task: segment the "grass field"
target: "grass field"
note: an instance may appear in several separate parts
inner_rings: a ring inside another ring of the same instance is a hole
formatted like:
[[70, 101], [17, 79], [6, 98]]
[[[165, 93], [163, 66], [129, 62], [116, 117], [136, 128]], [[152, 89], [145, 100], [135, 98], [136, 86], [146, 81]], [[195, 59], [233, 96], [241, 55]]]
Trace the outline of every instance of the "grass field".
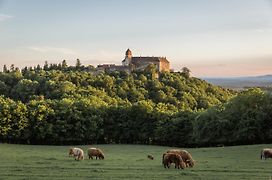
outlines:
[[[271, 145], [262, 145], [240, 146], [227, 147], [207, 148], [199, 148], [187, 149], [192, 155], [197, 162], [195, 167], [182, 170], [175, 169], [173, 164], [170, 169], [165, 169], [161, 163], [161, 159], [162, 153], [170, 147], [139, 145], [97, 145], [96, 147], [102, 148], [106, 155], [106, 160], [89, 160], [86, 156], [86, 149], [90, 146], [80, 146], [85, 152], [85, 160], [81, 161], [75, 161], [72, 157], [68, 157], [68, 150], [70, 146], [49, 146], [27, 145], [0, 144], [0, 179], [157, 179], [248, 179], [272, 179], [272, 159], [266, 160], [260, 160], [260, 150], [264, 147], [271, 147]], [[153, 161], [146, 158], [147, 154], [152, 154], [155, 158]]]

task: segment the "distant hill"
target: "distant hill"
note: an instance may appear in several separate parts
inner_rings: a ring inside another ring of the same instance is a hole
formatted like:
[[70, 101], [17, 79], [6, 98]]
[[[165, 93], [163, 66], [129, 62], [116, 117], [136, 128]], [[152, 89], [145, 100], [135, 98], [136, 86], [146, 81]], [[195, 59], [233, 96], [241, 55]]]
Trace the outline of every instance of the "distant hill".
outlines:
[[243, 77], [239, 77], [227, 78], [229, 77], [223, 78], [201, 78], [212, 84], [227, 88], [236, 89], [242, 89], [246, 87], [267, 87], [272, 85], [272, 75], [264, 75], [262, 76], [253, 76]]

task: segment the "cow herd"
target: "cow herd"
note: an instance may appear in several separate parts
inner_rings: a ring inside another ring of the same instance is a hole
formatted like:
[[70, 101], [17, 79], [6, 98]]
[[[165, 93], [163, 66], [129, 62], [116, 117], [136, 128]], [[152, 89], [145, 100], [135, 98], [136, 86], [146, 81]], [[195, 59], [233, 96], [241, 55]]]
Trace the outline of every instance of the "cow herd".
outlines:
[[[175, 168], [182, 169], [183, 169], [186, 167], [193, 167], [195, 163], [191, 155], [188, 151], [184, 150], [176, 149], [169, 149], [171, 150], [167, 150], [162, 156], [162, 163], [165, 168], [170, 168], [170, 167], [172, 163], [175, 164]], [[87, 152], [89, 159], [93, 159], [94, 156], [97, 159], [102, 159], [102, 161], [105, 157], [105, 156], [102, 150], [98, 148], [92, 147], [87, 150]], [[75, 160], [84, 160], [84, 151], [80, 148], [74, 147], [76, 148], [70, 148], [69, 151], [69, 156], [73, 156]], [[151, 154], [147, 155], [147, 158], [153, 160], [154, 158]]]
[[[175, 168], [182, 169], [186, 168], [187, 167], [194, 167], [195, 163], [191, 155], [188, 151], [179, 149], [171, 149], [162, 154], [162, 163], [165, 168], [170, 168], [171, 164], [175, 164]], [[101, 149], [92, 147], [87, 150], [89, 159], [93, 159], [94, 157], [97, 159], [102, 159], [102, 160], [106, 157]], [[84, 158], [84, 152], [82, 149], [78, 148], [74, 147], [76, 148], [70, 148], [69, 151], [69, 156], [73, 156], [76, 160], [83, 160]], [[272, 158], [272, 149], [266, 148], [261, 151], [261, 159], [263, 159]], [[154, 158], [151, 154], [147, 155], [147, 158], [153, 160]]]

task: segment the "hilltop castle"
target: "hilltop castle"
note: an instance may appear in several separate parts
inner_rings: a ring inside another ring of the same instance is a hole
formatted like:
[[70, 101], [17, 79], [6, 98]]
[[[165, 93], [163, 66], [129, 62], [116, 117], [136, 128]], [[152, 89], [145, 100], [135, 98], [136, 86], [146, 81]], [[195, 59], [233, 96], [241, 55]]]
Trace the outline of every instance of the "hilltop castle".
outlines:
[[170, 69], [170, 64], [166, 57], [150, 57], [148, 56], [144, 57], [138, 56], [140, 57], [133, 57], [130, 49], [127, 49], [126, 53], [125, 54], [125, 58], [122, 62], [122, 65], [108, 64], [98, 65], [97, 68], [101, 70], [112, 71], [125, 71], [130, 72], [134, 70], [144, 70], [148, 65], [152, 64], [156, 65], [158, 71], [160, 72], [165, 71], [169, 71]]

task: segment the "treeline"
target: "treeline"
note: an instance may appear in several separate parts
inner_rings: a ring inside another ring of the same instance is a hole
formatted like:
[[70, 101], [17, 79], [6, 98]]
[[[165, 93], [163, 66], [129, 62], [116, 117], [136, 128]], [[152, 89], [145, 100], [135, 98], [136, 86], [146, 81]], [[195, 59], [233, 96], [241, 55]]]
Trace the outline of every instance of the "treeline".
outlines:
[[[114, 104], [116, 105], [125, 103], [132, 104], [142, 100], [149, 100], [153, 103], [158, 104], [165, 107], [167, 111], [169, 110], [174, 112], [187, 110], [194, 111], [204, 109], [227, 101], [233, 94], [233, 92], [214, 86], [194, 77], [190, 77], [182, 72], [177, 72], [173, 73], [167, 72], [158, 73], [155, 66], [150, 65], [144, 71], [130, 73], [117, 71], [113, 72], [98, 73], [92, 70], [86, 70], [85, 66], [80, 65], [79, 59], [76, 66], [68, 66], [52, 64], [49, 67], [46, 63], [43, 68], [39, 67], [31, 67], [22, 69], [21, 71], [13, 66], [8, 70], [5, 66], [3, 72], [0, 72], [0, 94], [20, 102], [27, 103], [31, 100], [40, 99], [55, 99], [60, 100], [64, 98], [76, 99], [79, 98], [88, 98], [95, 96], [110, 105]], [[58, 70], [54, 69], [59, 66]]]
[[152, 65], [143, 72], [134, 72], [130, 74], [123, 72], [108, 72], [95, 75], [84, 67], [80, 69], [72, 68], [70, 70], [62, 69], [26, 68], [21, 71], [15, 68], [0, 72], [0, 138], [2, 142], [41, 144], [80, 144], [103, 143], [135, 143], [180, 146], [197, 146], [227, 144], [259, 143], [271, 141], [271, 114], [271, 94], [265, 93], [259, 89], [251, 89], [241, 93], [234, 97], [234, 92], [211, 85], [199, 79], [191, 77], [183, 72], [167, 73], [169, 72], [157, 73]]

